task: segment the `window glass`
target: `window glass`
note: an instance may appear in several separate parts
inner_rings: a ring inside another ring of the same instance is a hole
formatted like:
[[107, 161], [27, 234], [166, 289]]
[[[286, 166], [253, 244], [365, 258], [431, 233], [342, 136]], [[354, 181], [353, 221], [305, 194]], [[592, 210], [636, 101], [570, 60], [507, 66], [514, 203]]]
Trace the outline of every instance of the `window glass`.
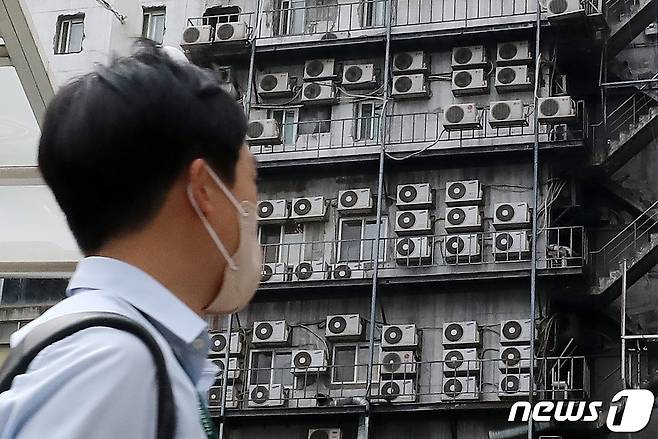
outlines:
[[357, 220], [345, 220], [341, 222], [340, 251], [340, 261], [361, 261], [361, 237], [363, 220], [359, 219]]
[[158, 44], [162, 44], [165, 30], [165, 8], [150, 8], [145, 10], [144, 13], [142, 35], [143, 36], [152, 40]]
[[296, 110], [287, 110], [279, 109], [277, 110], [270, 110], [268, 117], [276, 120], [282, 132], [282, 140], [285, 145], [294, 145], [296, 140]]
[[381, 112], [381, 106], [371, 103], [361, 103], [357, 105], [356, 114], [356, 124], [357, 130], [356, 134], [357, 140], [372, 140], [377, 139], [378, 135], [379, 119]]
[[73, 21], [70, 26], [70, 34], [69, 39], [68, 48], [67, 52], [71, 53], [80, 52], [82, 48], [83, 33], [84, 29], [83, 21]]
[[263, 247], [264, 252], [263, 257], [265, 263], [274, 263], [279, 261], [280, 246], [281, 240], [281, 225], [262, 225], [260, 228], [260, 242]]
[[331, 125], [331, 106], [325, 105], [319, 105], [315, 106], [306, 106], [301, 108], [299, 112], [299, 121], [298, 134], [308, 134], [329, 133]]
[[274, 353], [270, 352], [253, 352], [252, 355], [250, 378], [250, 382], [252, 385], [261, 384], [270, 384], [271, 378], [272, 357]]
[[285, 386], [292, 386], [293, 382], [293, 376], [291, 370], [291, 363], [292, 353], [285, 353], [277, 352], [274, 354], [273, 373], [273, 377], [272, 382], [277, 384], [281, 384]]
[[[376, 219], [368, 219], [364, 221], [363, 241], [362, 250], [362, 260], [374, 260], [374, 250], [377, 234]], [[380, 240], [379, 260], [385, 259], [385, 240]], [[381, 232], [380, 237], [386, 237], [386, 219], [382, 218]]]
[[333, 382], [338, 383], [355, 382], [355, 360], [356, 346], [336, 346], [334, 350], [334, 357], [333, 362], [334, 366], [333, 373]]
[[283, 245], [281, 249], [281, 256], [282, 262], [285, 262], [291, 265], [296, 265], [303, 260], [303, 255], [302, 251], [304, 244], [304, 225], [300, 224], [290, 223], [284, 227]]
[[48, 304], [57, 302], [65, 298], [65, 293], [68, 282], [66, 279], [4, 279], [0, 293], [0, 304], [5, 305]]
[[0, 344], [9, 344], [10, 336], [20, 328], [20, 321], [0, 321]]

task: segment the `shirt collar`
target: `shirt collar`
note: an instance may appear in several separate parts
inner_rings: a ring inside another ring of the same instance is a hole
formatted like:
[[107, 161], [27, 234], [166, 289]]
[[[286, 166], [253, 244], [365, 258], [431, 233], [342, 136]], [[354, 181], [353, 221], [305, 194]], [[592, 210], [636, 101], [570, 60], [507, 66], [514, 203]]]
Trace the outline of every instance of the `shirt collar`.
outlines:
[[129, 303], [142, 312], [152, 318], [185, 343], [190, 344], [199, 338], [206, 337], [207, 323], [171, 292], [150, 275], [136, 267], [116, 259], [97, 256], [85, 257], [80, 261], [67, 287], [67, 295], [74, 295], [78, 289], [90, 289], [110, 291]]

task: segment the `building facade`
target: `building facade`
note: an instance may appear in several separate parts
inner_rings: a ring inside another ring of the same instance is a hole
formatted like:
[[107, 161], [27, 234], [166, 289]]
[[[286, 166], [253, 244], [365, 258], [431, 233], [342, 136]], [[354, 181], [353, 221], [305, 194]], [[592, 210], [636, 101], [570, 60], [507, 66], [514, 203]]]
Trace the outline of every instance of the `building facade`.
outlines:
[[[209, 320], [212, 330], [212, 358], [223, 368], [209, 396], [210, 409], [226, 438], [529, 438], [527, 423], [506, 421], [513, 402], [608, 400], [623, 387], [653, 388], [656, 375], [653, 343], [633, 336], [655, 333], [655, 267], [658, 260], [656, 167], [658, 108], [655, 25], [658, 3], [654, 0], [573, 1], [569, 0], [315, 0], [107, 2], [86, 0], [60, 9], [32, 0], [41, 41], [52, 45], [52, 66], [61, 82], [128, 48], [129, 37], [141, 34], [167, 45], [179, 45], [194, 63], [213, 70], [228, 92], [242, 103], [249, 117], [248, 141], [258, 160], [261, 177], [260, 236], [264, 259], [262, 285], [252, 306], [237, 315]], [[553, 424], [535, 423], [533, 438], [614, 438], [590, 423]], [[658, 420], [652, 418], [649, 427], [633, 438], [656, 437]], [[18, 290], [30, 282], [6, 279]], [[31, 283], [37, 297], [43, 286]]]

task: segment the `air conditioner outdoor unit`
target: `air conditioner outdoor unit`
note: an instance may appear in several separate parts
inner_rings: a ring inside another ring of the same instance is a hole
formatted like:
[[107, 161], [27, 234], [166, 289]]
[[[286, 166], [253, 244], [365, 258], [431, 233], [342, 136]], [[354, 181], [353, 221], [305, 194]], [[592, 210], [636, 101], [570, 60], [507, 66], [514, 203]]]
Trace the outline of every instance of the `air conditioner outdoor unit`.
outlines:
[[568, 122], [576, 118], [576, 102], [569, 96], [560, 96], [556, 97], [539, 98], [538, 102], [539, 112], [538, 117], [540, 122], [551, 123]]
[[495, 74], [496, 75], [495, 86], [496, 90], [500, 93], [511, 91], [531, 90], [533, 86], [533, 81], [528, 70], [528, 66], [524, 65], [519, 66], [511, 66], [497, 67]]
[[417, 372], [417, 361], [415, 353], [412, 351], [380, 351], [379, 356], [379, 360], [380, 376], [387, 377], [399, 376], [402, 378], [412, 378]]
[[478, 130], [482, 129], [482, 126], [478, 109], [474, 103], [468, 103], [466, 104], [456, 104], [448, 106], [445, 110], [442, 117], [443, 126], [446, 131], [465, 130]]
[[262, 98], [277, 97], [292, 97], [292, 84], [288, 72], [282, 72], [280, 73], [273, 73], [261, 75], [258, 80], [258, 93]]
[[421, 51], [414, 51], [412, 52], [401, 52], [394, 55], [392, 66], [392, 71], [394, 75], [405, 73], [414, 73], [428, 71], [428, 61], [425, 52]]
[[487, 62], [486, 52], [484, 46], [480, 45], [475, 46], [455, 47], [452, 51], [452, 65], [453, 69], [471, 68], [485, 65]]
[[502, 371], [507, 371], [526, 370], [530, 368], [530, 348], [529, 344], [524, 346], [512, 346], [502, 347], [500, 351], [500, 358], [499, 369]]
[[510, 398], [523, 397], [527, 396], [530, 390], [530, 376], [526, 373], [511, 373], [509, 374], [501, 374], [500, 378], [498, 396], [501, 398]]
[[512, 42], [506, 42], [498, 43], [497, 48], [497, 57], [496, 64], [500, 66], [504, 65], [520, 63], [527, 63], [532, 61], [532, 56], [529, 41], [514, 41]]
[[479, 180], [466, 180], [462, 181], [446, 182], [446, 205], [451, 206], [473, 205], [480, 204], [483, 198], [483, 192]]
[[556, 20], [584, 15], [585, 12], [582, 4], [582, 0], [548, 0], [547, 7], [547, 18], [550, 20]]
[[332, 265], [329, 272], [329, 278], [336, 280], [357, 279], [366, 277], [365, 274], [366, 274], [364, 264], [361, 262], [339, 262]]
[[326, 104], [336, 102], [336, 93], [333, 81], [329, 80], [323, 81], [307, 82], [303, 83], [301, 101], [307, 104]]
[[392, 349], [397, 350], [407, 348], [416, 348], [418, 345], [418, 333], [415, 324], [406, 324], [402, 325], [384, 325], [382, 328], [382, 335], [381, 346], [382, 350], [390, 350]]
[[464, 321], [460, 322], [448, 322], [443, 324], [443, 346], [456, 347], [475, 347], [480, 345], [480, 334], [477, 323], [476, 321]]
[[473, 376], [463, 377], [452, 377], [444, 376], [442, 390], [442, 400], [446, 401], [465, 400], [478, 400], [480, 393], [477, 378]]
[[519, 229], [520, 228], [529, 227], [531, 223], [531, 212], [527, 203], [523, 202], [510, 202], [506, 203], [498, 203], [494, 205], [494, 218], [493, 225], [498, 230], [513, 228]]
[[315, 196], [311, 197], [307, 197], [293, 198], [292, 203], [292, 209], [290, 218], [299, 222], [304, 221], [320, 221], [325, 220], [327, 209], [324, 196]]
[[484, 69], [473, 69], [469, 70], [465, 70], [453, 71], [452, 80], [452, 90], [454, 95], [458, 96], [474, 94], [481, 94], [488, 93], [489, 89], [488, 79], [486, 78]]
[[444, 242], [444, 256], [446, 263], [453, 264], [478, 262], [481, 260], [482, 250], [482, 235], [478, 234], [457, 234], [455, 235], [446, 236]]
[[323, 350], [297, 350], [292, 352], [291, 366], [293, 374], [301, 374], [325, 372], [327, 369], [327, 363], [326, 352]]
[[650, 37], [654, 37], [658, 36], [658, 22], [655, 22], [650, 24], [646, 27], [644, 32], [645, 36]]
[[432, 206], [432, 195], [430, 183], [423, 183], [421, 184], [402, 184], [397, 186], [396, 191], [397, 195], [396, 202], [397, 209], [412, 208], [428, 208]]
[[258, 216], [260, 222], [285, 222], [287, 219], [289, 214], [287, 206], [287, 200], [283, 199], [278, 199], [276, 200], [261, 200], [258, 204]]
[[381, 382], [379, 388], [379, 395], [389, 402], [402, 403], [408, 403], [415, 402], [417, 396], [415, 382], [411, 379], [407, 379], [403, 380], [389, 380]]
[[336, 76], [336, 68], [334, 59], [313, 59], [305, 62], [304, 73], [303, 79], [309, 81], [313, 81], [329, 79], [334, 79]]
[[494, 101], [490, 103], [489, 118], [489, 123], [492, 128], [515, 127], [519, 127], [528, 126], [528, 121], [525, 115], [523, 102], [520, 100], [513, 100], [511, 101]]
[[337, 428], [332, 428], [328, 429], [309, 429], [308, 434], [308, 439], [342, 439], [342, 433], [341, 429]]
[[280, 384], [275, 384], [258, 385], [249, 385], [249, 396], [248, 407], [280, 407], [285, 405], [287, 401], [287, 390]]
[[432, 247], [430, 237], [426, 236], [420, 237], [407, 237], [396, 239], [396, 263], [403, 265], [408, 265], [428, 260], [430, 260], [432, 256]]
[[530, 245], [527, 231], [510, 231], [508, 232], [498, 232], [494, 233], [494, 243], [493, 247], [494, 259], [498, 261], [509, 261], [525, 259], [530, 255]]
[[506, 345], [523, 344], [530, 343], [532, 327], [531, 320], [529, 319], [525, 319], [521, 320], [507, 320], [501, 321], [501, 327], [500, 340], [501, 344]]
[[[235, 357], [231, 357], [229, 360], [229, 366], [227, 374], [228, 376], [228, 380], [236, 380], [240, 379], [241, 375], [241, 371], [238, 364], [238, 359]], [[225, 358], [213, 358], [212, 361], [218, 368], [217, 376], [217, 380], [222, 380], [224, 376], [225, 366]]]
[[192, 26], [186, 27], [183, 33], [182, 37], [181, 46], [201, 44], [207, 44], [212, 42], [212, 27], [208, 25], [203, 25], [201, 26]]
[[337, 209], [340, 214], [358, 214], [369, 213], [373, 208], [373, 202], [371, 190], [367, 187], [362, 189], [352, 189], [339, 191], [338, 196], [338, 205]]
[[458, 207], [447, 207], [445, 213], [445, 229], [448, 233], [470, 231], [477, 231], [482, 229], [482, 219], [479, 206], [462, 206]]
[[292, 274], [292, 279], [299, 281], [310, 281], [325, 280], [328, 276], [328, 267], [326, 263], [322, 261], [302, 261], [293, 267]]
[[[226, 389], [226, 408], [234, 409], [238, 407], [238, 404], [240, 399], [240, 395], [235, 385], [228, 385]], [[220, 407], [222, 398], [222, 386], [213, 386], [209, 388], [208, 397], [208, 407]]]
[[247, 24], [243, 22], [230, 22], [228, 23], [218, 23], [217, 26], [215, 36], [215, 42], [242, 41], [246, 41], [248, 35], [247, 28]]
[[284, 319], [279, 321], [258, 321], [253, 323], [252, 345], [283, 345], [288, 344], [290, 336], [290, 330], [288, 324]]
[[357, 339], [361, 337], [363, 333], [363, 325], [362, 320], [359, 314], [347, 314], [343, 315], [333, 315], [327, 316], [326, 320], [325, 337], [331, 339]]
[[428, 210], [408, 210], [404, 211], [397, 211], [396, 215], [395, 232], [401, 235], [408, 234], [430, 233], [432, 229], [431, 219]]
[[355, 89], [372, 87], [377, 85], [373, 64], [355, 64], [353, 65], [345, 65], [343, 69], [342, 86], [346, 89]]
[[264, 119], [262, 120], [256, 120], [250, 121], [247, 127], [246, 140], [250, 145], [275, 145], [281, 143], [281, 134], [278, 122], [274, 119]]
[[227, 341], [227, 337], [226, 332], [218, 331], [209, 331], [210, 345], [210, 349], [209, 356], [213, 357], [218, 356], [225, 356], [227, 347], [229, 347], [231, 357], [232, 356], [241, 356], [244, 352], [244, 341], [241, 333], [237, 332], [232, 332], [230, 336], [230, 347]]
[[289, 272], [288, 265], [285, 263], [280, 262], [276, 263], [264, 263], [262, 267], [261, 278], [261, 283], [281, 283], [287, 281]]
[[477, 375], [471, 372], [480, 371], [480, 364], [477, 349], [475, 348], [468, 348], [464, 349], [460, 349], [444, 350], [443, 362], [444, 361], [443, 373], [450, 376], [461, 375], [468, 375], [475, 376]]
[[402, 99], [425, 98], [429, 97], [430, 94], [426, 76], [424, 73], [419, 73], [415, 74], [394, 76], [393, 82], [392, 97], [396, 99]]

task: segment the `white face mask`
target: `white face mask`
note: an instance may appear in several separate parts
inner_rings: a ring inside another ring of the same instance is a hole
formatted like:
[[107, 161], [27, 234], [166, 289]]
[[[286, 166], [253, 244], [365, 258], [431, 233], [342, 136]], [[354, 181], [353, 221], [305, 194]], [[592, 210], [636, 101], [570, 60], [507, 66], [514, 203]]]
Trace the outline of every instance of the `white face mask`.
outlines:
[[254, 203], [247, 201], [238, 202], [235, 197], [219, 178], [214, 171], [206, 165], [206, 169], [211, 177], [235, 207], [239, 216], [239, 227], [240, 239], [238, 249], [233, 255], [229, 255], [228, 251], [202, 212], [193, 196], [191, 185], [187, 190], [189, 200], [215, 245], [227, 262], [221, 287], [216, 296], [204, 311], [209, 314], [231, 314], [244, 308], [252, 299], [260, 282], [262, 268], [261, 263], [261, 251], [257, 234], [257, 209]]

